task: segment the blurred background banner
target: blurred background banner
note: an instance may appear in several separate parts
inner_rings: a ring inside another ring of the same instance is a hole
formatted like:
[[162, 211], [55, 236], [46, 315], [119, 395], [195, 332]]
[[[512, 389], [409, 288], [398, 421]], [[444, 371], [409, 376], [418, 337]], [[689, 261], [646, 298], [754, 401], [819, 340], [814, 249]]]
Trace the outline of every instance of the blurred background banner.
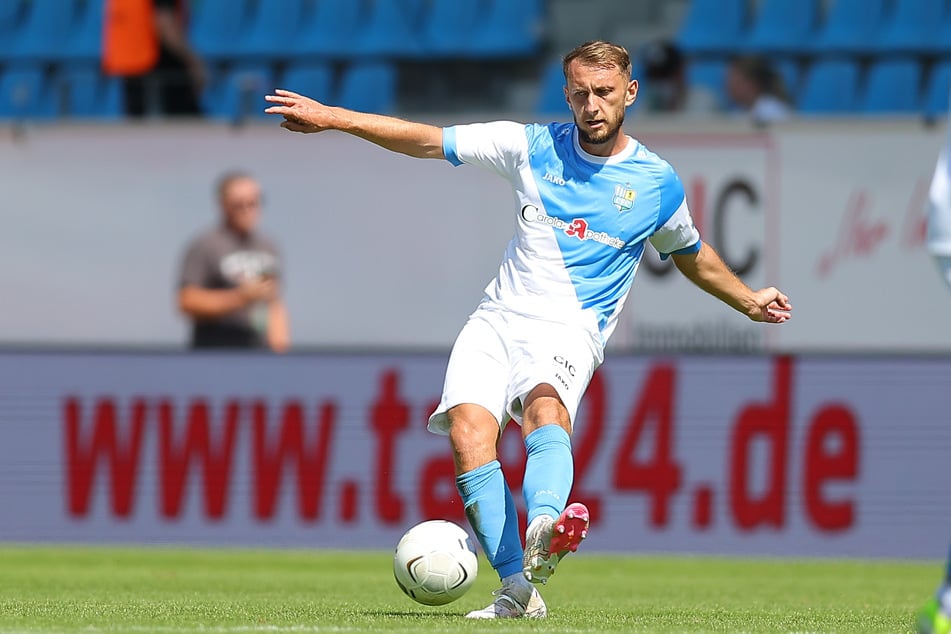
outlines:
[[[4, 229], [0, 237], [0, 296], [21, 298], [0, 311], [0, 343], [179, 347], [185, 339], [185, 323], [169, 308], [176, 286], [181, 246], [198, 228], [214, 224], [214, 199], [208, 183], [237, 164], [258, 177], [264, 190], [263, 226], [279, 237], [287, 261], [284, 285], [296, 346], [446, 350], [492, 276], [512, 231], [512, 198], [505, 181], [479, 169], [408, 159], [341, 135], [291, 136], [270, 126], [250, 125], [239, 130], [215, 124], [165, 124], [149, 126], [45, 126], [23, 137], [0, 137]], [[677, 167], [702, 235], [751, 286], [777, 285], [800, 307], [794, 323], [770, 330], [745, 321], [719, 302], [703, 296], [653, 252], [647, 254], [611, 345], [615, 350], [786, 351], [951, 351], [951, 300], [923, 244], [927, 187], [942, 138], [941, 129], [924, 129], [914, 120], [794, 122], [762, 132], [731, 122], [638, 122], [631, 132]]]
[[[437, 401], [445, 357], [431, 354], [339, 354], [271, 356], [248, 354], [49, 353], [0, 354], [0, 540], [99, 543], [111, 542], [369, 548], [395, 543], [407, 526], [433, 516], [463, 521], [446, 440], [425, 431], [425, 421]], [[637, 357], [617, 355], [597, 371], [577, 420], [575, 495], [590, 506], [595, 523], [586, 549], [605, 551], [678, 552], [804, 556], [930, 557], [943, 549], [951, 514], [935, 471], [947, 461], [946, 389], [951, 382], [951, 360], [884, 356]], [[500, 452], [512, 484], [520, 483], [524, 449], [514, 424], [504, 434]]]

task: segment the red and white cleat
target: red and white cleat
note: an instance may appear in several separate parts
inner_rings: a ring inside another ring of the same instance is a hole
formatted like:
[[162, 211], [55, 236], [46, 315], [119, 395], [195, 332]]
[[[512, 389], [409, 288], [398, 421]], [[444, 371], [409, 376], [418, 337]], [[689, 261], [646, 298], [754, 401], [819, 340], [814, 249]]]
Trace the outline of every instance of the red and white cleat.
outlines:
[[533, 520], [527, 531], [525, 552], [523, 559], [523, 573], [530, 582], [545, 584], [553, 573], [558, 563], [571, 552], [575, 552], [587, 535], [590, 519], [588, 509], [581, 503], [571, 503], [556, 520], [546, 515], [540, 516]]

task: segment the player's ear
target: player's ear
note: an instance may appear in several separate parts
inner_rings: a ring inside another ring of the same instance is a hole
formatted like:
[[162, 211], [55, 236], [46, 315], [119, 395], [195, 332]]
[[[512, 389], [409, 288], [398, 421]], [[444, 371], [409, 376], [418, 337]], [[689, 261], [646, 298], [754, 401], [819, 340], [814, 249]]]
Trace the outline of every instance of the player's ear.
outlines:
[[633, 104], [636, 99], [637, 94], [639, 85], [637, 79], [633, 79], [628, 83], [625, 99], [625, 106], [629, 106]]

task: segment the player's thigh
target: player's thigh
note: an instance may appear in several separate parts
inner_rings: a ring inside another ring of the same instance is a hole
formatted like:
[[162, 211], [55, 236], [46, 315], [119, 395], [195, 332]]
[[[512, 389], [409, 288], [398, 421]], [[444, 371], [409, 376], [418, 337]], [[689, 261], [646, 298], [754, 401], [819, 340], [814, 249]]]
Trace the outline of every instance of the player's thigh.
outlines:
[[[565, 325], [537, 322], [530, 327], [517, 349], [512, 351], [514, 375], [509, 401], [509, 412], [516, 421], [522, 424], [526, 413], [531, 417], [527, 422], [530, 429], [547, 424], [559, 424], [561, 420], [546, 420], [538, 417], [552, 416], [557, 407], [556, 400], [560, 400], [568, 419], [569, 425], [573, 424], [581, 399], [594, 372], [600, 363], [600, 355], [589, 333], [583, 329]], [[543, 399], [538, 407], [525, 408], [531, 395], [533, 399]], [[537, 388], [546, 385], [551, 386], [554, 394], [549, 390]]]
[[460, 405], [471, 404], [479, 406], [490, 414], [498, 427], [506, 420], [507, 389], [509, 373], [508, 354], [503, 340], [499, 333], [500, 326], [491, 314], [481, 316], [478, 310], [467, 322], [454, 343], [447, 367], [441, 399], [438, 407], [429, 420], [429, 429], [434, 432], [448, 434], [450, 422], [449, 411]]

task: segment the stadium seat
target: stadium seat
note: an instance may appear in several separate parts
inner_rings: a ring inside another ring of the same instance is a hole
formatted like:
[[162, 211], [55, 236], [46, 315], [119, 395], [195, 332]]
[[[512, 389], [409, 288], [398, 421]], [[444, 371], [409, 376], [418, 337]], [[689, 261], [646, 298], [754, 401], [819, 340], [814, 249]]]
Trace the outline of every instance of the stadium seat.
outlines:
[[762, 0], [747, 37], [737, 42], [737, 48], [743, 52], [765, 54], [795, 54], [804, 53], [807, 49], [807, 44], [814, 36], [819, 23], [820, 9], [819, 0]]
[[480, 20], [480, 0], [431, 0], [420, 30], [420, 36], [425, 54], [434, 56], [465, 57], [469, 49], [473, 28]]
[[335, 103], [336, 99], [334, 92], [333, 71], [329, 64], [316, 61], [312, 62], [305, 61], [289, 64], [283, 75], [282, 87], [325, 103]]
[[778, 58], [773, 60], [773, 66], [782, 79], [784, 87], [788, 95], [793, 96], [798, 92], [800, 85], [802, 75], [800, 65], [795, 58]]
[[21, 19], [21, 15], [25, 10], [25, 4], [24, 0], [8, 0], [4, 2], [0, 2], [0, 62], [6, 59], [9, 53], [13, 39]]
[[26, 3], [13, 32], [6, 55], [7, 59], [21, 61], [41, 61], [52, 62], [58, 59], [63, 50], [63, 44], [67, 38], [72, 9], [73, 0], [31, 0]]
[[60, 57], [65, 60], [99, 61], [102, 53], [103, 19], [105, 8], [105, 0], [72, 0], [72, 9], [67, 28], [66, 38], [63, 44]]
[[892, 13], [869, 43], [870, 49], [879, 54], [905, 53], [920, 54], [928, 54], [936, 49], [939, 29], [944, 12], [944, 0], [902, 0], [896, 4]]
[[337, 102], [343, 107], [372, 113], [392, 113], [396, 107], [397, 72], [394, 65], [386, 61], [359, 61], [351, 64], [344, 72]]
[[418, 0], [375, 0], [366, 7], [368, 12], [360, 21], [357, 34], [354, 40], [353, 55], [413, 58], [421, 55], [423, 50], [417, 30], [419, 26], [423, 7]]
[[43, 67], [39, 64], [25, 64], [8, 68], [0, 74], [0, 119], [28, 120], [33, 119], [51, 119], [59, 114], [57, 102], [50, 93], [49, 79]]
[[362, 18], [361, 11], [361, 3], [353, 0], [303, 0], [301, 25], [291, 45], [294, 55], [302, 56], [341, 59], [348, 57], [354, 51], [357, 28]]
[[924, 114], [928, 119], [946, 118], [949, 108], [949, 91], [951, 91], [951, 60], [946, 60], [934, 66], [928, 76], [925, 91], [923, 108]]
[[121, 80], [116, 77], [107, 77], [100, 72], [98, 64], [93, 62], [84, 64], [68, 63], [57, 71], [52, 82], [52, 91], [56, 96], [56, 100], [60, 105], [59, 110], [62, 115], [67, 117], [104, 119], [119, 118], [122, 114]]
[[891, 59], [877, 62], [870, 66], [865, 84], [859, 99], [858, 107], [863, 112], [872, 114], [887, 113], [918, 113], [921, 108], [921, 68], [917, 59]]
[[189, 39], [198, 54], [208, 60], [215, 61], [230, 58], [239, 48], [238, 42], [247, 35], [250, 9], [248, 0], [195, 0], [189, 22]]
[[468, 54], [479, 58], [529, 55], [537, 51], [540, 45], [543, 25], [543, 8], [541, 0], [488, 0], [487, 5], [480, 13], [480, 17], [466, 45]]
[[719, 54], [735, 52], [737, 42], [741, 41], [748, 24], [747, 5], [746, 0], [692, 0], [682, 26], [676, 38], [678, 46], [688, 55], [714, 53]]
[[947, 3], [944, 11], [937, 29], [937, 33], [932, 43], [932, 51], [939, 55], [947, 55], [951, 54], [951, 3]]
[[301, 22], [303, 8], [300, 0], [249, 0], [246, 33], [235, 41], [235, 56], [271, 60], [283, 59], [292, 55], [289, 46]]
[[537, 114], [547, 116], [555, 115], [560, 118], [568, 116], [568, 106], [566, 102], [564, 93], [565, 79], [561, 59], [552, 59], [547, 63], [542, 72], [538, 85], [539, 86], [535, 109]]
[[704, 89], [715, 97], [716, 106], [721, 109], [726, 107], [728, 100], [725, 92], [726, 62], [718, 59], [697, 59], [688, 61], [686, 72], [688, 86]]
[[275, 88], [275, 74], [271, 66], [265, 63], [239, 63], [233, 67], [224, 69], [216, 76], [214, 81], [204, 96], [203, 104], [205, 113], [210, 117], [238, 122], [251, 117], [261, 117], [266, 116], [263, 111], [267, 106], [263, 96]]
[[859, 89], [860, 73], [859, 64], [854, 60], [833, 58], [815, 62], [806, 74], [801, 91], [798, 96], [797, 107], [800, 112], [816, 114], [838, 114], [852, 112], [857, 109], [857, 98]]
[[828, 12], [826, 19], [819, 30], [816, 38], [809, 43], [808, 48], [811, 53], [825, 55], [837, 53], [866, 54], [873, 52], [872, 41], [881, 28], [887, 16], [887, 0], [835, 0]]

